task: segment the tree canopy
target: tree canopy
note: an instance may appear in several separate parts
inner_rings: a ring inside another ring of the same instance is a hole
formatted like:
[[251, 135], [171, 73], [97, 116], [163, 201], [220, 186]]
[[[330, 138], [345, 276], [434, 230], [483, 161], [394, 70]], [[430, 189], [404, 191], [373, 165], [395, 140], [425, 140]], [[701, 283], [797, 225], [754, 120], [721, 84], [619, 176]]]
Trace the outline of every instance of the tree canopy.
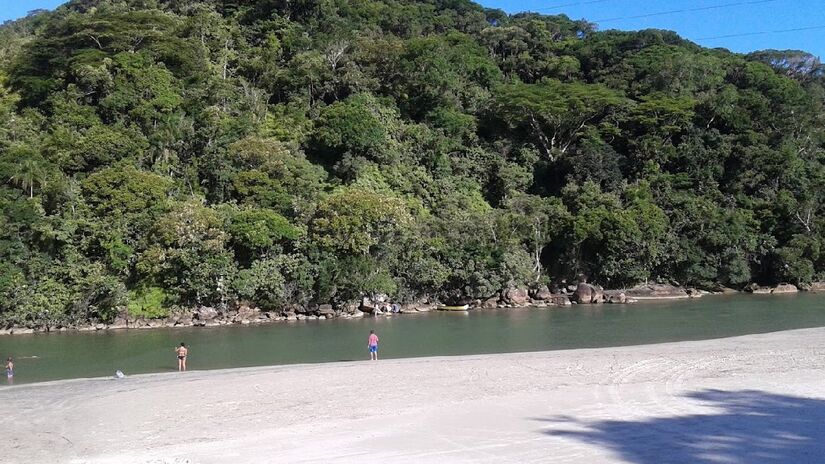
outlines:
[[7, 322], [109, 320], [122, 310], [159, 317], [171, 308], [251, 302], [267, 309], [289, 304], [347, 303], [377, 292], [405, 301], [428, 297], [448, 302], [487, 298], [508, 287], [559, 283], [584, 276], [605, 286], [620, 287], [653, 280], [707, 288], [788, 282], [802, 284], [825, 278], [825, 69], [818, 59], [800, 50], [767, 50], [746, 55], [702, 48], [668, 31], [599, 31], [589, 22], [531, 13], [510, 15], [464, 0], [277, 1], [273, 0], [72, 0], [52, 12], [41, 12], [0, 26], [0, 320]]

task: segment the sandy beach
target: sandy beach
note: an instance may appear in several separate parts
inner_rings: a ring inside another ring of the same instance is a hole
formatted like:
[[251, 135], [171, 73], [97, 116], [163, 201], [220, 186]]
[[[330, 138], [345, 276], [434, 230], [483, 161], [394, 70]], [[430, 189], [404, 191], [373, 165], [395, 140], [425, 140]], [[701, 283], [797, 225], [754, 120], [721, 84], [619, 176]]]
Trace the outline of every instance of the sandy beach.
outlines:
[[0, 388], [3, 415], [0, 432], [4, 444], [1, 462], [138, 463], [353, 462], [477, 462], [630, 463], [825, 463], [825, 327], [716, 340], [630, 347], [438, 358], [389, 360], [144, 375], [119, 379], [86, 379]]

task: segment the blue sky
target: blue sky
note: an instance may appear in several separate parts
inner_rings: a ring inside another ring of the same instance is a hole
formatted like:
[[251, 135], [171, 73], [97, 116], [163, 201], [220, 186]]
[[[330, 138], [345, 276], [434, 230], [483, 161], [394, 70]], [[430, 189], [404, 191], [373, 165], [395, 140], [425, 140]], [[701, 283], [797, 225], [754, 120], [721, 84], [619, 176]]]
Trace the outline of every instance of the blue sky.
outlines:
[[[585, 19], [599, 23], [599, 29], [617, 29], [634, 30], [648, 28], [655, 28], [675, 30], [684, 37], [707, 47], [723, 47], [739, 53], [762, 49], [801, 49], [825, 58], [825, 2], [821, 0], [482, 0], [478, 2], [489, 7], [500, 8], [510, 13], [527, 10], [550, 14], [564, 13], [574, 19]], [[0, 0], [0, 22], [24, 16], [27, 11], [39, 8], [53, 8], [64, 2], [60, 0]], [[817, 28], [808, 30], [710, 39], [711, 37], [793, 29], [798, 28]], [[667, 14], [657, 14], [674, 10], [699, 10]], [[729, 5], [722, 8], [713, 8], [721, 5]]]
[[[825, 2], [821, 0], [519, 0], [481, 0], [481, 4], [490, 7], [500, 8], [510, 13], [527, 10], [550, 14], [563, 13], [574, 19], [586, 19], [592, 22], [599, 22], [599, 30], [612, 29], [634, 30], [650, 28], [674, 30], [684, 37], [707, 47], [724, 47], [736, 52], [746, 52], [763, 49], [801, 49], [825, 58]], [[712, 39], [704, 38], [769, 31], [787, 30], [806, 27], [819, 27], [805, 31], [753, 35]], [[657, 14], [675, 10], [699, 10], [667, 14]], [[713, 8], [722, 5], [730, 5], [723, 8]], [[649, 15], [643, 18], [633, 16]]]

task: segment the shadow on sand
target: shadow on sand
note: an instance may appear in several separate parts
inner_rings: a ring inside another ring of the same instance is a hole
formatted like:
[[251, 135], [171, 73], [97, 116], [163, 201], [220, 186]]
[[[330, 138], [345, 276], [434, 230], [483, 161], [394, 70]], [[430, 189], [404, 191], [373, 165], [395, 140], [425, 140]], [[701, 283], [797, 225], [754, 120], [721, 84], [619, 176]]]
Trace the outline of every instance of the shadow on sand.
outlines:
[[[569, 418], [542, 419], [555, 424], [554, 429], [542, 432], [549, 435], [567, 437], [609, 449], [626, 462], [644, 464], [683, 463], [727, 463], [731, 464], [758, 463], [825, 463], [825, 400], [785, 396], [750, 390], [733, 392], [714, 390], [707, 390], [685, 396], [719, 411], [713, 413], [647, 419], [639, 421], [616, 421], [584, 422]], [[575, 426], [575, 430], [560, 430], [565, 424]]]

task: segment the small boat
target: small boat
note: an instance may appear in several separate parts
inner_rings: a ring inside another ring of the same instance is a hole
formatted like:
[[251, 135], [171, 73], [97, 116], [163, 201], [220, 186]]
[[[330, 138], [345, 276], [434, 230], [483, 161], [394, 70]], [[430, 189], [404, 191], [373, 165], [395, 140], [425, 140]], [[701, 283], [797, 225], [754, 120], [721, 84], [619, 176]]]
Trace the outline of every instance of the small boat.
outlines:
[[441, 311], [467, 311], [469, 308], [469, 304], [464, 304], [466, 305], [454, 306], [438, 306], [437, 309]]

